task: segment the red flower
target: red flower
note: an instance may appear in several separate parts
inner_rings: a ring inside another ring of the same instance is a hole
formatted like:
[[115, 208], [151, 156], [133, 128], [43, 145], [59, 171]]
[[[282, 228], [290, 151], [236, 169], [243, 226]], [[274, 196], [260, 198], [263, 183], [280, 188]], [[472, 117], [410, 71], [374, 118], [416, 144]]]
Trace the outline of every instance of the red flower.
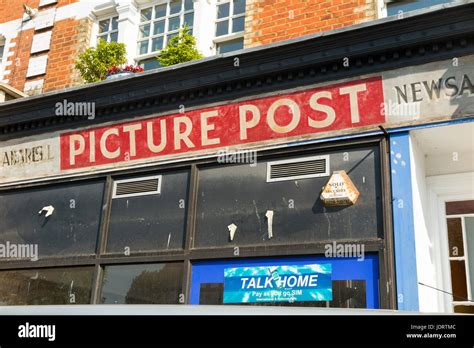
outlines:
[[107, 76], [112, 75], [124, 72], [132, 72], [134, 73], [139, 72], [143, 72], [144, 70], [143, 68], [139, 66], [129, 65], [123, 67], [119, 67], [115, 65], [113, 65], [113, 66], [107, 69]]

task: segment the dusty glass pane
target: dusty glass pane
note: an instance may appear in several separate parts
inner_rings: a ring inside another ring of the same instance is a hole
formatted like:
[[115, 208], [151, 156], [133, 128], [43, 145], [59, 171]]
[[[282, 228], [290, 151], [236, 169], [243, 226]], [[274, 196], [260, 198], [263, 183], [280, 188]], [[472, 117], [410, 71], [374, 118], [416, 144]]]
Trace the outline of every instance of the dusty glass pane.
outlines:
[[173, 14], [179, 13], [181, 11], [181, 7], [182, 1], [180, 0], [172, 0], [170, 3], [170, 12], [171, 16]]
[[242, 31], [244, 31], [244, 17], [237, 17], [239, 18], [234, 18], [232, 22], [232, 32], [234, 33]]
[[86, 304], [90, 303], [93, 274], [93, 267], [76, 267], [72, 268], [36, 269], [29, 270], [9, 271], [0, 271], [0, 305], [41, 305], [64, 304]]
[[177, 171], [162, 174], [161, 194], [145, 195], [113, 199], [112, 203], [109, 228], [109, 237], [107, 247], [107, 252], [118, 252], [123, 253], [127, 246], [131, 252], [150, 250], [169, 250], [182, 248], [186, 223], [188, 184], [188, 171]]
[[474, 305], [455, 305], [454, 308], [454, 312], [457, 313], [463, 313], [474, 314]]
[[146, 40], [138, 43], [138, 50], [139, 54], [146, 54], [148, 51], [148, 40]]
[[217, 45], [217, 49], [218, 53], [225, 53], [241, 49], [243, 48], [243, 38], [239, 39], [224, 42], [220, 43]]
[[470, 299], [474, 301], [474, 217], [465, 217], [465, 224], [466, 232], [465, 230], [466, 240], [466, 246], [468, 258], [467, 261], [469, 272], [469, 277], [471, 286], [471, 290]]
[[178, 16], [174, 17], [169, 18], [168, 31], [173, 31], [179, 29], [180, 25], [180, 17]]
[[447, 218], [448, 233], [449, 249], [449, 253], [450, 257], [464, 256], [463, 236], [462, 231], [462, 225], [461, 218]]
[[192, 10], [194, 6], [194, 0], [185, 0], [184, 10], [185, 8], [186, 12], [188, 10]]
[[100, 21], [99, 22], [99, 33], [101, 33], [109, 31], [109, 26], [110, 20], [108, 19]]
[[228, 24], [229, 26], [228, 20], [225, 21], [217, 22], [216, 27], [216, 36], [220, 36], [228, 34]]
[[95, 253], [102, 207], [104, 186], [104, 181], [93, 181], [89, 182], [77, 182], [64, 184], [43, 186], [12, 191], [0, 194], [0, 244], [8, 243], [18, 245], [37, 245], [37, 249], [39, 258], [54, 256], [89, 254]]
[[140, 21], [143, 22], [151, 20], [152, 12], [152, 8], [149, 8], [141, 10], [141, 14]]
[[235, 0], [233, 1], [234, 7], [233, 14], [235, 15], [243, 13], [245, 13], [246, 0]]
[[224, 3], [226, 4], [218, 5], [217, 19], [218, 17], [218, 19], [222, 18], [230, 16], [229, 15], [230, 3]]
[[181, 263], [169, 263], [165, 264], [145, 264], [129, 265], [109, 266], [105, 267], [101, 299], [101, 303], [112, 304], [175, 304], [179, 303], [179, 296], [182, 292], [183, 266]]
[[154, 26], [153, 35], [162, 34], [164, 33], [165, 29], [165, 20], [155, 21]]
[[118, 32], [113, 32], [115, 33], [111, 33], [110, 36], [110, 41], [113, 42], [117, 42], [118, 40]]
[[144, 38], [149, 36], [150, 34], [150, 24], [148, 24], [140, 26], [139, 31], [139, 38]]
[[451, 273], [451, 277], [453, 296], [453, 301], [465, 301], [467, 298], [466, 272], [465, 265], [465, 260], [450, 260]]
[[117, 30], [118, 28], [118, 17], [113, 17], [112, 20], [112, 29], [110, 30]]
[[[152, 51], [157, 51], [162, 49], [163, 47], [163, 36], [159, 36], [161, 37], [154, 38], [152, 41]], [[155, 60], [157, 60], [156, 58]]]
[[184, 17], [184, 23], [185, 23], [189, 26], [187, 27], [192, 27], [193, 25], [194, 18], [194, 14], [193, 12], [191, 13], [185, 14]]
[[141, 66], [144, 70], [148, 70], [155, 69], [160, 67], [159, 61], [155, 57], [139, 61], [139, 66]]
[[387, 12], [388, 16], [396, 15], [401, 12], [404, 13], [424, 8], [440, 4], [452, 2], [454, 0], [428, 0], [422, 1], [404, 0], [399, 1], [395, 1], [387, 2]]
[[474, 214], [474, 200], [470, 200], [466, 201], [460, 201], [446, 202], [446, 214], [448, 215], [461, 214]]
[[166, 16], [166, 4], [162, 4], [162, 5], [155, 6], [155, 17], [153, 18], [161, 18]]

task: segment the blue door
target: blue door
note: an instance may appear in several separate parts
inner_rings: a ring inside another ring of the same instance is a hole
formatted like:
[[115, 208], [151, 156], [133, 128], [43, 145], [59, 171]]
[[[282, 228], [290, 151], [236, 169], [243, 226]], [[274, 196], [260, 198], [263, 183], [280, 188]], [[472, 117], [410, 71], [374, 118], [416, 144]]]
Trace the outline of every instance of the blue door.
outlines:
[[[269, 266], [299, 266], [311, 264], [332, 264], [332, 301], [311, 301], [287, 303], [283, 302], [271, 303], [273, 305], [278, 304], [300, 306], [355, 308], [379, 308], [378, 291], [378, 259], [376, 255], [366, 255], [362, 261], [355, 258], [328, 258], [320, 256], [313, 256], [282, 258], [271, 258], [207, 261], [193, 263], [192, 270], [190, 304], [223, 304], [224, 286], [224, 270], [227, 268]], [[254, 305], [263, 303], [251, 303]]]

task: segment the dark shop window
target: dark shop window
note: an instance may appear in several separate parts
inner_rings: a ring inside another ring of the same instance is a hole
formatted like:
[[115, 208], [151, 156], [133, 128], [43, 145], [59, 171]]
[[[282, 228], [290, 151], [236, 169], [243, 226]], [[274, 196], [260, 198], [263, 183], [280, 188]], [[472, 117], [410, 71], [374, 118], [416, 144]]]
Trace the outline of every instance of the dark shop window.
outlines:
[[75, 267], [72, 268], [36, 269], [28, 270], [0, 271], [0, 305], [39, 305], [82, 304], [89, 304], [91, 299], [91, 291], [94, 267]]
[[[315, 301], [295, 302], [291, 303], [287, 302], [265, 302], [241, 303], [238, 305], [261, 306], [279, 306], [302, 307], [320, 307], [343, 308], [367, 308], [366, 299], [366, 295], [365, 280], [336, 280], [332, 282], [333, 300], [331, 301]], [[203, 283], [200, 287], [200, 295], [199, 304], [204, 305], [223, 305], [224, 283]]]
[[0, 244], [20, 246], [37, 246], [38, 257], [88, 254], [95, 254], [103, 199], [104, 182], [88, 182], [72, 183], [43, 187], [32, 188], [4, 193], [0, 193]]
[[107, 252], [116, 252], [123, 253], [128, 251], [132, 252], [151, 250], [166, 250], [179, 249], [183, 247], [186, 224], [187, 202], [189, 175], [189, 171], [177, 171], [156, 175], [131, 178], [130, 182], [126, 179], [118, 179], [116, 185], [120, 192], [112, 198], [112, 203], [107, 248]]
[[[254, 167], [248, 164], [218, 164], [211, 167], [200, 167], [196, 222], [195, 247], [209, 247], [235, 245], [284, 244], [343, 239], [376, 238], [381, 236], [382, 231], [380, 165], [380, 157], [378, 146], [338, 151], [331, 151], [301, 155], [291, 159], [315, 156], [329, 156], [329, 175], [301, 179], [288, 177], [281, 181], [267, 181], [267, 162], [289, 159], [289, 157], [258, 161]], [[360, 193], [356, 205], [325, 207], [320, 200], [321, 188], [328, 182], [331, 172], [344, 169]], [[305, 174], [308, 167], [303, 165], [299, 167], [286, 168], [288, 175], [296, 171], [300, 174]], [[269, 210], [273, 212], [271, 239], [269, 233], [269, 220], [266, 215]], [[231, 241], [229, 228], [233, 223], [236, 227], [233, 239]]]
[[163, 263], [161, 264], [145, 264], [127, 265], [109, 266], [105, 267], [102, 292], [101, 302], [107, 304], [178, 304], [180, 295], [182, 291], [183, 267], [182, 263]]

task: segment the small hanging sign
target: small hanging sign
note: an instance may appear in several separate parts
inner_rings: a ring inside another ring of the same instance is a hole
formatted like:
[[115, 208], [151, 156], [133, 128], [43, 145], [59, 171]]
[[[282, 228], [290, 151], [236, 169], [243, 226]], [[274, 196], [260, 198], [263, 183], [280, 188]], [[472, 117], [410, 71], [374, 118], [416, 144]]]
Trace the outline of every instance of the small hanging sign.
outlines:
[[326, 185], [323, 188], [322, 192], [320, 196], [321, 200], [325, 206], [338, 206], [353, 205], [357, 200], [360, 194], [359, 192], [345, 171], [334, 171]]

